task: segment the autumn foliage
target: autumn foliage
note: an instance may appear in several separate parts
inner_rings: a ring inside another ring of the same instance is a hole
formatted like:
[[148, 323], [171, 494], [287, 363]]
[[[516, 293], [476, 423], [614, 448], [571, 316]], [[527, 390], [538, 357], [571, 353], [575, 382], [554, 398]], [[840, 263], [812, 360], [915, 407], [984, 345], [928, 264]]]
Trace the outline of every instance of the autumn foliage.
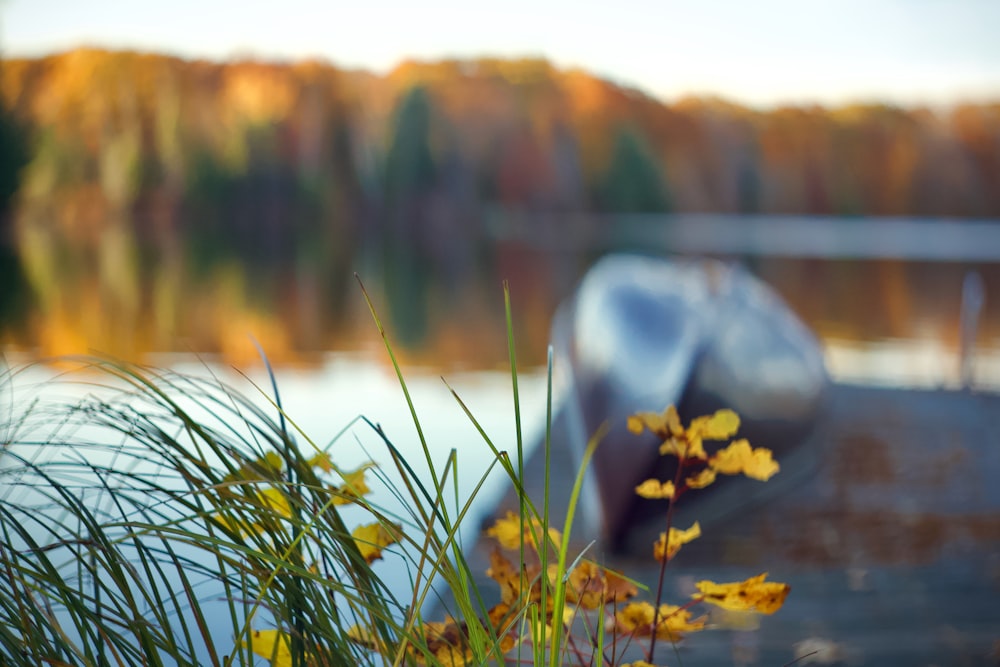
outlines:
[[[157, 219], [141, 221], [149, 234], [180, 223], [176, 213], [191, 204], [206, 163], [233, 175], [264, 167], [287, 172], [291, 180], [281, 188], [322, 186], [320, 205], [335, 216], [360, 213], [357, 207], [381, 178], [378, 156], [391, 152], [409, 91], [425, 90], [429, 103], [425, 126], [427, 150], [420, 190], [457, 207], [460, 199], [540, 210], [687, 211], [851, 215], [1000, 216], [1000, 195], [990, 185], [1000, 179], [1000, 106], [962, 104], [946, 111], [870, 104], [837, 108], [793, 107], [759, 110], [712, 98], [663, 102], [577, 70], [559, 70], [542, 59], [405, 62], [384, 77], [309, 61], [290, 64], [188, 61], [158, 55], [83, 49], [53, 56], [4, 62], [3, 101], [35, 129], [35, 153], [26, 195], [57, 195], [67, 207], [88, 197], [97, 208], [83, 215], [100, 226], [103, 215], [123, 207], [142, 211]], [[646, 190], [624, 192], [628, 175]], [[474, 176], [466, 183], [459, 170]]]
[[[701, 536], [699, 523], [681, 531], [671, 525], [672, 505], [688, 488], [702, 488], [712, 483], [716, 474], [742, 474], [765, 482], [780, 469], [766, 448], [752, 448], [743, 438], [708, 454], [705, 441], [726, 441], [738, 431], [739, 417], [729, 409], [695, 419], [685, 428], [672, 405], [663, 413], [639, 413], [629, 418], [628, 428], [637, 434], [648, 429], [662, 439], [661, 454], [679, 459], [675, 481], [648, 480], [635, 489], [642, 497], [667, 499], [666, 530], [653, 545], [652, 556], [662, 565], [654, 602], [634, 600], [639, 589], [625, 574], [605, 568], [580, 554], [566, 569], [560, 569], [559, 552], [567, 547], [563, 534], [540, 519], [509, 512], [485, 531], [485, 536], [495, 541], [486, 573], [499, 587], [499, 599], [482, 618], [461, 620], [454, 618], [420, 624], [421, 641], [401, 640], [398, 645], [387, 645], [366, 627], [353, 626], [348, 633], [354, 642], [398, 664], [402, 653], [404, 664], [458, 667], [475, 664], [469, 624], [476, 623], [483, 634], [494, 638], [496, 654], [511, 654], [524, 644], [541, 643], [556, 652], [555, 633], [567, 633], [564, 650], [574, 663], [629, 667], [654, 665], [656, 641], [681, 642], [686, 634], [711, 628], [706, 615], [695, 616], [694, 605], [707, 604], [734, 611], [768, 615], [779, 611], [791, 589], [787, 584], [766, 581], [766, 572], [741, 581], [722, 583], [705, 580], [697, 582], [691, 599], [676, 605], [662, 603], [663, 571], [683, 545]], [[290, 636], [278, 630], [257, 630], [244, 645], [269, 660], [273, 667], [291, 667]], [[368, 563], [380, 557], [383, 549], [400, 541], [401, 527], [365, 524], [352, 531], [359, 550]], [[368, 492], [363, 470], [342, 474], [344, 486], [330, 491], [347, 503]], [[644, 659], [626, 663], [624, 657], [630, 646], [645, 641]], [[604, 632], [611, 638], [600, 653], [598, 636]], [[542, 624], [541, 631], [530, 619]]]

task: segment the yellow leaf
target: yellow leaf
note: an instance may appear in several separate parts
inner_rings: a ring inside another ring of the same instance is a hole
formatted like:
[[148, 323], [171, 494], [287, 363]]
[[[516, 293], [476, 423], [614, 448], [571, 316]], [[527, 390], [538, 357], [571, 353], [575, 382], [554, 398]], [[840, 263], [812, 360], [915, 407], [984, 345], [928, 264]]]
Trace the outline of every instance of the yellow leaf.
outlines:
[[689, 438], [687, 436], [680, 438], [669, 438], [662, 443], [659, 449], [659, 453], [665, 456], [670, 455], [678, 457], [680, 459], [694, 459], [705, 460], [707, 456], [700, 438]]
[[690, 459], [706, 460], [707, 455], [704, 449], [702, 438], [695, 434], [692, 433], [687, 435], [687, 447], [685, 453], [685, 458]]
[[[488, 536], [496, 538], [499, 544], [506, 549], [519, 549], [522, 542], [537, 551], [536, 535], [542, 535], [542, 522], [535, 518], [527, 519], [522, 522], [518, 514], [508, 511], [505, 518], [497, 520], [486, 532]], [[553, 528], [548, 528], [549, 542], [556, 546], [562, 542], [561, 532]]]
[[334, 468], [330, 455], [326, 452], [319, 452], [315, 455], [306, 461], [307, 465], [313, 468], [317, 468], [327, 473], [333, 472]]
[[621, 667], [657, 667], [657, 666], [644, 660], [638, 660], [630, 663], [626, 663]]
[[698, 489], [706, 487], [714, 482], [716, 478], [716, 472], [712, 467], [707, 467], [695, 475], [688, 477], [685, 481], [686, 486], [694, 489]]
[[292, 661], [289, 638], [286, 633], [276, 630], [257, 630], [252, 632], [252, 641], [240, 641], [240, 645], [244, 648], [252, 648], [252, 652], [266, 659], [270, 662], [271, 667], [291, 667]]
[[647, 626], [647, 633], [651, 628], [653, 617], [653, 605], [647, 602], [638, 602], [630, 603], [615, 613], [615, 629], [624, 632], [638, 632]]
[[643, 498], [652, 499], [664, 499], [662, 498], [673, 499], [675, 492], [675, 488], [672, 481], [660, 482], [654, 479], [648, 479], [635, 488], [636, 493]]
[[733, 436], [738, 430], [740, 423], [740, 419], [734, 411], [727, 409], [717, 410], [712, 416], [705, 416], [694, 419], [688, 429], [689, 433], [695, 434], [702, 439], [711, 440], [724, 440]]
[[661, 455], [672, 455], [682, 459], [707, 459], [703, 440], [724, 440], [735, 434], [740, 424], [740, 419], [734, 411], [727, 409], [718, 410], [713, 415], [694, 418], [686, 429], [682, 427], [678, 414], [674, 406], [670, 406], [662, 415], [648, 412], [637, 413], [628, 418], [628, 429], [635, 433], [640, 433], [647, 428], [664, 439], [659, 449]]
[[662, 414], [653, 412], [639, 412], [627, 418], [627, 429], [636, 434], [641, 434], [645, 428], [664, 439], [674, 436], [680, 436], [684, 432], [676, 409], [672, 404]]
[[627, 429], [634, 434], [641, 434], [645, 428], [645, 421], [638, 415], [632, 415], [627, 418]]
[[733, 442], [727, 447], [717, 452], [709, 461], [710, 467], [720, 473], [731, 475], [742, 473], [751, 478], [766, 481], [780, 470], [779, 464], [773, 460], [771, 450], [764, 448], [752, 449], [747, 440], [742, 439]]
[[280, 489], [272, 487], [266, 487], [257, 494], [263, 505], [277, 514], [285, 518], [290, 518], [292, 514], [291, 509], [286, 496]]
[[[690, 610], [670, 605], [661, 605], [656, 622], [656, 637], [675, 641], [681, 638], [681, 633], [699, 631], [704, 629], [704, 617], [692, 620]], [[616, 632], [623, 633], [630, 633], [640, 638], [653, 635], [654, 606], [647, 602], [629, 603], [616, 613], [614, 619], [614, 627]]]
[[[421, 648], [410, 644], [407, 651], [409, 658], [406, 664], [424, 665], [429, 664], [439, 667], [445, 665], [457, 667], [462, 665], [471, 664], [472, 654], [469, 644], [469, 631], [466, 623], [461, 623], [448, 616], [444, 622], [423, 622], [420, 626], [424, 642]], [[503, 631], [510, 617], [510, 606], [501, 603], [488, 611], [488, 622], [499, 634], [498, 638], [501, 652], [505, 652], [516, 646], [516, 641], [512, 633]], [[355, 625], [348, 629], [348, 637], [350, 641], [387, 656], [384, 644], [376, 634], [365, 628]]]
[[678, 436], [682, 434], [684, 430], [681, 423], [678, 413], [674, 405], [668, 406], [663, 415], [663, 419], [666, 425], [668, 433], [674, 436]]
[[654, 544], [654, 556], [657, 561], [669, 560], [678, 552], [682, 545], [690, 542], [701, 536], [700, 524], [696, 521], [688, 530], [679, 530], [675, 528], [670, 528], [669, 541], [666, 533], [661, 533], [659, 539]]
[[268, 479], [265, 473], [277, 474], [283, 470], [284, 463], [282, 457], [276, 452], [268, 452], [254, 461], [244, 464], [236, 471], [225, 476], [222, 481], [227, 482], [258, 481]]
[[369, 463], [362, 466], [353, 471], [345, 472], [340, 473], [344, 483], [339, 487], [332, 488], [337, 495], [333, 501], [333, 505], [345, 505], [356, 501], [356, 499], [367, 494], [371, 491], [365, 480], [365, 471], [373, 465]]
[[711, 604], [730, 610], [755, 610], [764, 614], [773, 614], [782, 606], [790, 590], [787, 584], [775, 582], [765, 582], [766, 572], [745, 581], [719, 584], [709, 581], [701, 581], [695, 584], [700, 593], [693, 596]]
[[369, 564], [382, 558], [382, 550], [386, 547], [399, 541], [402, 531], [400, 526], [394, 524], [387, 526], [379, 521], [369, 524], [360, 525], [352, 531], [352, 535], [361, 554]]
[[[258, 491], [249, 491], [261, 506], [281, 517], [286, 518], [291, 518], [291, 507], [286, 496], [280, 489], [268, 486]], [[260, 522], [248, 522], [241, 518], [237, 518], [225, 515], [216, 514], [211, 517], [213, 521], [242, 535], [259, 534], [266, 529]], [[236, 510], [235, 515], [239, 517], [241, 512]], [[243, 512], [244, 516], [250, 512]]]
[[671, 437], [666, 439], [659, 447], [659, 454], [665, 456], [672, 455], [682, 459], [687, 456], [688, 445], [686, 439], [675, 438]]

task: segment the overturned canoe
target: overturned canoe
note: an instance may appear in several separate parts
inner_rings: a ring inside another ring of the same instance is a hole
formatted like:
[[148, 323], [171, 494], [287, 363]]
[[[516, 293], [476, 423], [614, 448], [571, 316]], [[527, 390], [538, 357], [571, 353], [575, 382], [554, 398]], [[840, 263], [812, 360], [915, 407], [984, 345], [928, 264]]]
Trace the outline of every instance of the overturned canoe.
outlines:
[[588, 481], [590, 487], [583, 531], [622, 547], [632, 526], [642, 522], [651, 508], [634, 494], [634, 486], [651, 475], [666, 479], [672, 473], [670, 461], [657, 456], [659, 443], [653, 436], [639, 437], [625, 430], [626, 415], [639, 411], [661, 411], [669, 404], [677, 405], [683, 420], [724, 407], [734, 409], [743, 419], [740, 435], [783, 454], [803, 439], [815, 421], [828, 382], [818, 341], [772, 290], [741, 268], [715, 261], [669, 260], [627, 255], [611, 255], [599, 261], [583, 279], [572, 298], [561, 306], [553, 322], [552, 337], [559, 391], [554, 446], [569, 448], [578, 464], [589, 437], [605, 423], [609, 431], [595, 453]]

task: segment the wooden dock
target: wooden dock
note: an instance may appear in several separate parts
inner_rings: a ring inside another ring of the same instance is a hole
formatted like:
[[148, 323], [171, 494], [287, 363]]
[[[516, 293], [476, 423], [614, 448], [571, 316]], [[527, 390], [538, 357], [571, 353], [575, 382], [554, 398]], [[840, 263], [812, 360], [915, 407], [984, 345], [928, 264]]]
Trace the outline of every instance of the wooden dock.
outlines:
[[[796, 664], [893, 665], [1000, 665], [1000, 395], [963, 391], [882, 389], [836, 384], [831, 387], [815, 430], [801, 446], [781, 460], [782, 471], [769, 483], [734, 478], [680, 502], [675, 525], [684, 528], [699, 519], [704, 536], [685, 546], [668, 567], [665, 601], [683, 603], [698, 580], [737, 581], [767, 571], [770, 579], [790, 583], [793, 589], [783, 609], [769, 617], [713, 615], [721, 629], [691, 635], [676, 647], [658, 651], [657, 665], [784, 665], [806, 652], [821, 650]], [[650, 546], [663, 527], [659, 521], [634, 527], [626, 554], [609, 553], [596, 543], [587, 555], [652, 587], [659, 571]], [[568, 448], [557, 444], [552, 451], [551, 507], [553, 520], [560, 524], [576, 468]], [[545, 478], [541, 447], [526, 466], [526, 489], [539, 502]], [[475, 570], [484, 572], [492, 545], [483, 539], [470, 555]], [[497, 506], [497, 516], [518, 505], [512, 492]], [[495, 589], [484, 575], [483, 590]]]

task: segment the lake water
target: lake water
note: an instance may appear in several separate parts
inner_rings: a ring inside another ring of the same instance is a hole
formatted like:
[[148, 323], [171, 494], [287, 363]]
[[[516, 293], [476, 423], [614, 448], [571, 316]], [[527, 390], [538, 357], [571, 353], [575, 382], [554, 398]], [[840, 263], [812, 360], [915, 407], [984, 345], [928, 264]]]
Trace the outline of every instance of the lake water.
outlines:
[[[354, 272], [363, 279], [398, 354], [409, 369], [494, 371], [506, 367], [507, 351], [502, 282], [508, 280], [518, 357], [527, 367], [544, 366], [551, 316], [598, 256], [611, 251], [625, 251], [660, 256], [704, 256], [742, 263], [775, 289], [808, 326], [833, 347], [850, 347], [851, 354], [833, 353], [834, 374], [852, 355], [880, 353], [888, 346], [933, 360], [934, 370], [923, 360], [917, 383], [956, 382], [963, 283], [971, 273], [978, 276], [985, 298], [976, 328], [975, 349], [980, 355], [984, 383], [997, 385], [994, 359], [1000, 344], [1000, 221], [976, 221], [713, 216], [633, 216], [598, 222], [557, 216], [520, 218], [505, 213], [502, 223], [483, 223], [491, 233], [477, 257], [434, 264], [430, 259], [402, 276], [372, 256], [353, 257], [347, 265], [243, 264], [232, 261], [193, 270], [180, 259], [146, 258], [125, 239], [109, 239], [109, 248], [87, 249], [57, 243], [57, 238], [23, 249], [25, 279], [5, 283], [0, 297], [0, 348], [34, 357], [95, 352], [133, 360], [166, 359], [154, 355], [195, 353], [246, 369], [260, 363], [250, 336], [255, 336], [278, 367], [308, 368], [321, 375], [331, 353], [363, 352], [377, 364], [384, 360], [380, 340]], [[869, 372], [875, 382], [897, 382], [890, 370], [885, 377]], [[859, 378], [857, 371], [845, 370], [846, 377]]]

